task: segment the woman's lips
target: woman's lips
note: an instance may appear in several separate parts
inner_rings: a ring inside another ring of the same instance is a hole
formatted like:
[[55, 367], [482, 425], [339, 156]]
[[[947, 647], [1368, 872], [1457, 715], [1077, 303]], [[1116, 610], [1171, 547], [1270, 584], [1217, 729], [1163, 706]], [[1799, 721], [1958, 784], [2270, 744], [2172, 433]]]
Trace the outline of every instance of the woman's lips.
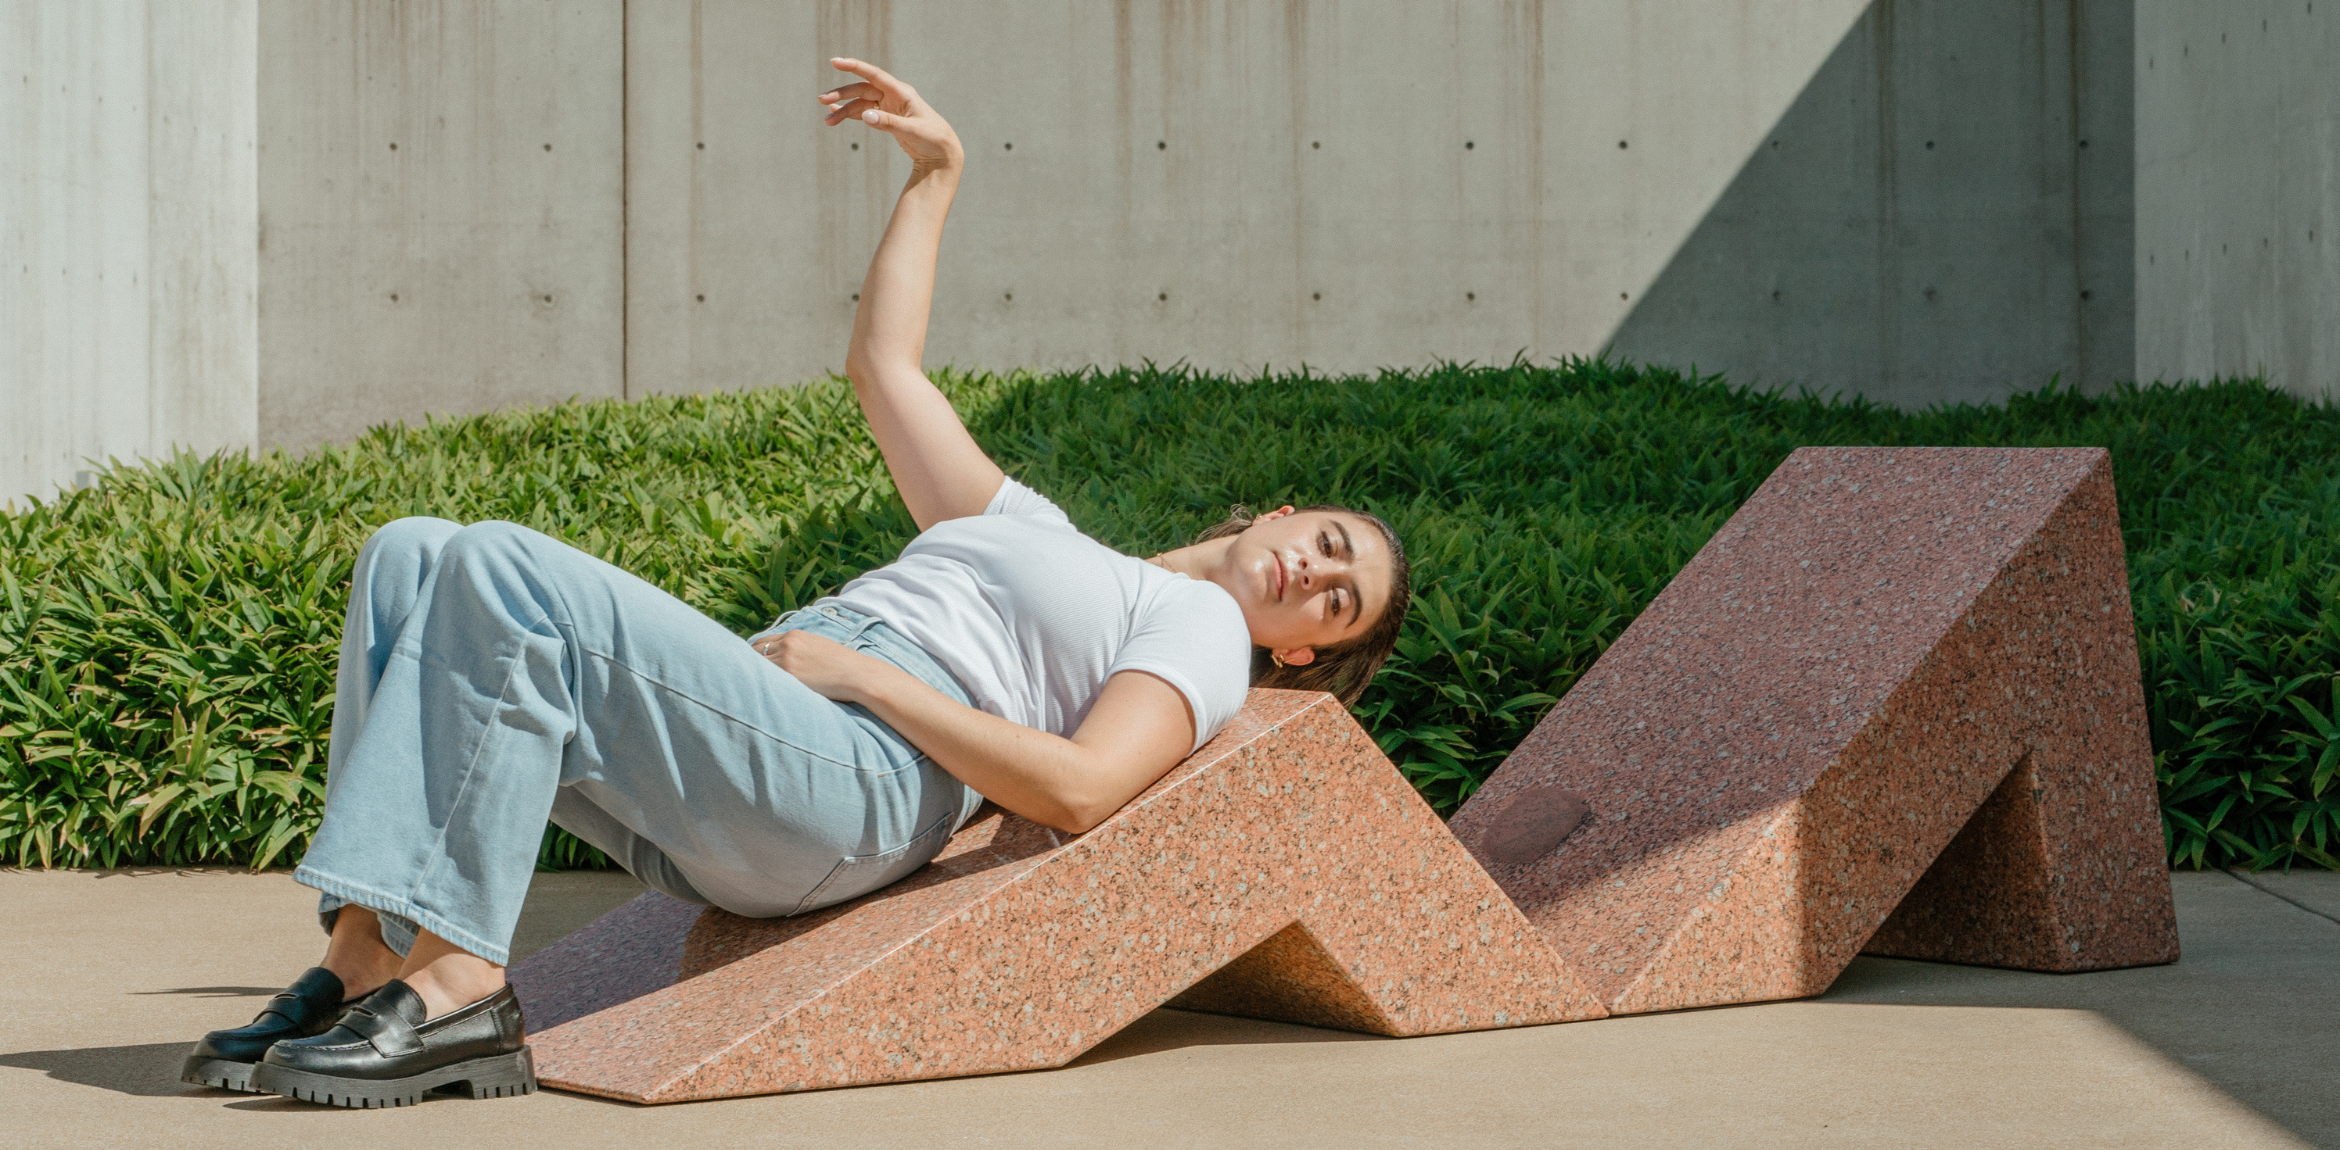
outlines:
[[1280, 601], [1284, 596], [1285, 589], [1288, 582], [1288, 573], [1281, 556], [1273, 556], [1275, 563], [1275, 586], [1276, 598]]

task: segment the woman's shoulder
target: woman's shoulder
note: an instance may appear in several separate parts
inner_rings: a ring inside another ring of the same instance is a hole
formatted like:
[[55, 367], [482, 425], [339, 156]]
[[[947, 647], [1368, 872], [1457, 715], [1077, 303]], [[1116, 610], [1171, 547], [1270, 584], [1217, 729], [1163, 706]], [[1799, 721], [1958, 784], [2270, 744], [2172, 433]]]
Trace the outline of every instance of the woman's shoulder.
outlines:
[[1248, 653], [1249, 633], [1240, 606], [1226, 590], [1209, 581], [1196, 579], [1148, 565], [1149, 570], [1161, 573], [1156, 592], [1151, 597], [1151, 611], [1173, 616], [1198, 632], [1198, 636], [1233, 637]]
[[1003, 476], [1002, 484], [982, 513], [984, 517], [1007, 517], [1035, 519], [1069, 527], [1071, 523], [1069, 517], [1059, 506], [1045, 496], [1011, 476]]

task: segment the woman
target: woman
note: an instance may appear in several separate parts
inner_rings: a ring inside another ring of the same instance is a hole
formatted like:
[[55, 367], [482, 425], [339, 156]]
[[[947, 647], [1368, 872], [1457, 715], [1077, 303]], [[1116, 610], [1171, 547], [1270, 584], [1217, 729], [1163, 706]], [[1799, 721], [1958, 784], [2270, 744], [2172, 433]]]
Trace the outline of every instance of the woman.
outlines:
[[1191, 546], [1139, 561], [1079, 535], [1059, 509], [988, 460], [920, 367], [939, 238], [965, 159], [953, 130], [907, 86], [867, 63], [834, 60], [860, 79], [821, 96], [830, 127], [851, 119], [893, 136], [914, 166], [864, 283], [846, 366], [862, 408], [920, 534], [899, 558], [745, 642], [656, 588], [588, 555], [513, 524], [404, 519], [378, 530], [358, 556], [344, 635], [323, 823], [295, 878], [320, 890], [327, 954], [246, 1027], [207, 1034], [185, 1063], [186, 1081], [351, 1106], [402, 1105], [449, 1086], [486, 1098], [535, 1088], [518, 1004], [503, 978], [508, 948], [547, 817], [668, 894], [755, 917], [803, 913], [881, 888], [926, 863], [984, 799], [1062, 831], [1082, 833], [1119, 808], [1217, 731], [1242, 706], [1256, 647], [1275, 665], [1262, 684], [1333, 690], [1353, 701], [1390, 649], [1410, 595], [1403, 551], [1386, 523], [1343, 508], [1288, 508], [1222, 525]]

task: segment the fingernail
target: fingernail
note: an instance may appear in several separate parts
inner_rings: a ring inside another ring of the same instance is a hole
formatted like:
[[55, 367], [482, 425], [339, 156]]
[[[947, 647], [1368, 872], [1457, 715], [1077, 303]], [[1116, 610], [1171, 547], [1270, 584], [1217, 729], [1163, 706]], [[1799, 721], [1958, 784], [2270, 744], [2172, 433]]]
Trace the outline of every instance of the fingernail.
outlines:
[[876, 110], [868, 110], [863, 113], [862, 117], [865, 122], [874, 125], [878, 123], [878, 119], [881, 113]]

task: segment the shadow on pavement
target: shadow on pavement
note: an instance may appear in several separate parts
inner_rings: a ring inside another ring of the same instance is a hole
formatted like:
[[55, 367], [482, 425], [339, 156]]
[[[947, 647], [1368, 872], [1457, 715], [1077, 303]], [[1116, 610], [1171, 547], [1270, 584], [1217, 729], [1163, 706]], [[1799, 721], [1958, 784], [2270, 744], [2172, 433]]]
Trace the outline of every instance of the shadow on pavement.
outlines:
[[269, 997], [279, 992], [282, 988], [239, 986], [211, 986], [207, 987], [189, 987], [144, 991], [128, 992], [138, 996], [159, 995], [182, 995], [212, 998], [229, 997]]
[[[2297, 899], [2283, 898], [2239, 878], [2214, 873], [2178, 874], [2182, 958], [2171, 965], [2070, 974], [2043, 973], [1867, 956], [1857, 958], [1817, 1003], [2082, 1010], [2095, 1013], [2229, 1096], [2313, 1145], [2340, 1148], [2340, 1113], [2322, 1089], [2303, 1088], [2304, 1083], [2340, 1081], [2340, 1049], [2330, 1039], [2340, 1028], [2340, 924]], [[2311, 895], [2340, 891], [2340, 874], [2300, 879]]]
[[1067, 1064], [1066, 1069], [1102, 1064], [1189, 1047], [1294, 1043], [1363, 1042], [1391, 1041], [1381, 1036], [1317, 1028], [1295, 1024], [1166, 1008], [1156, 1009]]
[[70, 1049], [27, 1051], [0, 1055], [0, 1065], [40, 1071], [52, 1079], [111, 1090], [132, 1096], [161, 1097], [202, 1093], [229, 1097], [232, 1093], [194, 1086], [180, 1081], [181, 1066], [191, 1042], [176, 1042]]

